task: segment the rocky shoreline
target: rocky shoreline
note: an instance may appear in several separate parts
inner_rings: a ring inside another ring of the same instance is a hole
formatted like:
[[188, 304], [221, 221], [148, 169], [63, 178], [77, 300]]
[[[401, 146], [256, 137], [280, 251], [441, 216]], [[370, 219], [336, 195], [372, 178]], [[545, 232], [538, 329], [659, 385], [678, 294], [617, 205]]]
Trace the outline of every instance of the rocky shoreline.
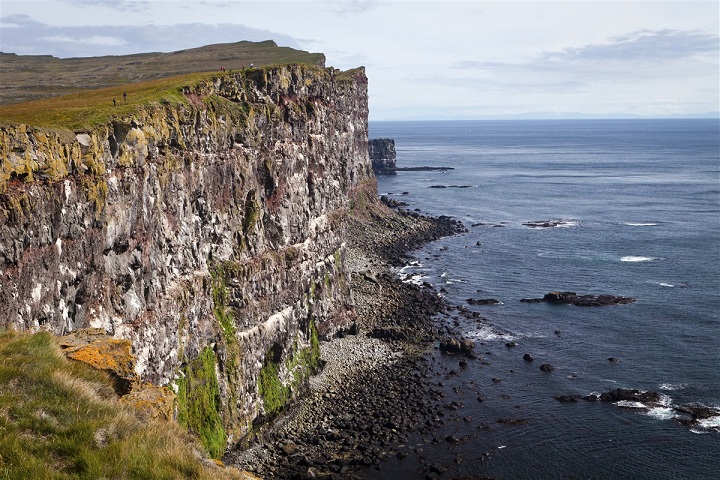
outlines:
[[[439, 327], [432, 318], [447, 307], [430, 284], [418, 285], [402, 282], [390, 269], [407, 261], [409, 252], [435, 239], [465, 231], [461, 223], [448, 217], [431, 218], [409, 212], [394, 213], [384, 208], [371, 211], [371, 218], [350, 219], [347, 261], [353, 271], [352, 286], [359, 329], [352, 335], [344, 335], [321, 344], [321, 359], [325, 365], [322, 373], [311, 379], [309, 393], [280, 419], [256, 444], [247, 449], [232, 451], [226, 455], [225, 462], [265, 478], [359, 478], [363, 469], [373, 468], [382, 469], [382, 461], [392, 456], [402, 458], [410, 453], [404, 443], [411, 433], [431, 434], [440, 423], [444, 408], [430, 383], [432, 371], [425, 353], [449, 333], [446, 327]], [[430, 476], [441, 467], [429, 465], [424, 468]]]

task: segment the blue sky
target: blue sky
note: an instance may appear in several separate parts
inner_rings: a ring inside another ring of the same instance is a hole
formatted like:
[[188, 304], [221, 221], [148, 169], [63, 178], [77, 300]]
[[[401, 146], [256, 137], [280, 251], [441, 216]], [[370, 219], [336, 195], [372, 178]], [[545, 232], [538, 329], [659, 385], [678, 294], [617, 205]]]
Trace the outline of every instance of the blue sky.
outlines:
[[49, 54], [61, 57], [89, 56], [177, 50], [214, 43], [272, 39], [281, 45], [327, 54], [327, 64], [344, 69], [365, 65], [369, 79], [371, 120], [517, 118], [718, 116], [720, 97], [719, 35], [720, 11], [718, 2], [594, 1], [459, 1], [337, 0], [333, 1], [131, 0], [0, 0], [0, 51], [22, 54]]

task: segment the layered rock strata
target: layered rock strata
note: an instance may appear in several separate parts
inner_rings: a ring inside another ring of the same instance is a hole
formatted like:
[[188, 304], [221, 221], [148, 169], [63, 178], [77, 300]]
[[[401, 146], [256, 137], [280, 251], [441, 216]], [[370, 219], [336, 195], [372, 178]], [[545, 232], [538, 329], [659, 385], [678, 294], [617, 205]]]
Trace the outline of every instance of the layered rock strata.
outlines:
[[371, 201], [374, 186], [367, 151], [367, 82], [363, 69], [347, 72], [308, 66], [284, 66], [235, 72], [184, 89], [184, 102], [150, 104], [89, 131], [73, 132], [12, 125], [0, 130], [0, 326], [26, 330], [46, 329], [61, 335], [83, 328], [99, 328], [115, 338], [130, 340], [136, 360], [135, 373], [140, 380], [173, 387], [178, 395], [178, 419], [201, 436], [209, 450], [218, 456], [227, 444], [247, 434], [259, 422], [275, 415], [304, 388], [319, 359], [319, 339], [353, 325], [348, 272], [344, 264], [344, 217], [356, 204]]

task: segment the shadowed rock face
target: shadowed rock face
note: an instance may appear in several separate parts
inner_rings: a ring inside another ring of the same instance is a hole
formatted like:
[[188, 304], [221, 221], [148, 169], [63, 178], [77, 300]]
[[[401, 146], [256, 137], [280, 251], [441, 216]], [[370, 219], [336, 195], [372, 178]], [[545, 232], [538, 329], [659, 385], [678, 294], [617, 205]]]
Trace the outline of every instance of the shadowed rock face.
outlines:
[[[200, 370], [216, 377], [220, 400], [217, 406], [230, 441], [245, 434], [254, 418], [264, 415], [271, 387], [280, 389], [285, 403], [299, 393], [315, 365], [318, 337], [352, 326], [348, 273], [344, 263], [344, 216], [356, 195], [374, 188], [367, 148], [367, 81], [362, 69], [338, 75], [331, 69], [296, 65], [243, 71], [184, 89], [190, 103], [148, 105], [143, 111], [85, 132], [46, 131], [23, 124], [0, 128], [0, 325], [26, 330], [47, 329], [60, 335], [90, 326], [131, 342], [137, 378], [164, 386]], [[203, 353], [203, 365], [192, 363]]]

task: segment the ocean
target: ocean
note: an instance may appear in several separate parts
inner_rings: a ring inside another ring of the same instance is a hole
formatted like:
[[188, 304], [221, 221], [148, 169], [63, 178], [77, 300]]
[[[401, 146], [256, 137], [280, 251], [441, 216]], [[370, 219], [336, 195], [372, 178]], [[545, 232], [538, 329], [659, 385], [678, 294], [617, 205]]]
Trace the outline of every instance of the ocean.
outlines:
[[[470, 232], [436, 241], [417, 251], [411, 264], [397, 272], [409, 281], [430, 282], [451, 303], [481, 314], [482, 320], [452, 314], [441, 318], [475, 341], [479, 358], [460, 370], [457, 357], [431, 352], [437, 385], [449, 407], [435, 438], [416, 434], [409, 439], [410, 457], [386, 461], [380, 470], [363, 473], [368, 478], [424, 478], [422, 462], [437, 463], [448, 470], [441, 478], [478, 474], [496, 479], [720, 479], [720, 121], [711, 119], [678, 120], [586, 120], [411, 122], [370, 122], [370, 138], [394, 138], [398, 167], [447, 166], [454, 170], [401, 172], [377, 178], [379, 192], [426, 214], [452, 216], [462, 221]], [[519, 302], [524, 298], [537, 298], [552, 290], [634, 297], [635, 303], [601, 307], [585, 307]], [[599, 394], [620, 388], [658, 392], [659, 402], [559, 402], [555, 396]], [[678, 420], [688, 417], [677, 410], [680, 405], [713, 407], [717, 414], [688, 425]], [[469, 305], [467, 299], [498, 299], [497, 305]], [[555, 367], [549, 374], [538, 367], [545, 362]], [[532, 362], [522, 360], [526, 352], [536, 359]]]

